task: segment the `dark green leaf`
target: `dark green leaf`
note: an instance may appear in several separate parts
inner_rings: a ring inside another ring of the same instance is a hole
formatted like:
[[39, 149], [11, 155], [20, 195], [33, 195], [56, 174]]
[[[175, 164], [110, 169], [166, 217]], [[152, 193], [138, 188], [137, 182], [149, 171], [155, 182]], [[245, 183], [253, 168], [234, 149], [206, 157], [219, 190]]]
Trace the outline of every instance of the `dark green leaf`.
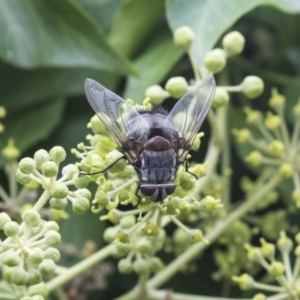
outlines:
[[229, 1], [209, 0], [191, 0], [187, 1], [183, 0], [167, 0], [167, 16], [169, 24], [173, 31], [182, 26], [186, 25], [194, 30], [196, 37], [192, 47], [192, 53], [198, 65], [202, 66], [205, 55], [217, 42], [225, 31], [229, 28], [242, 16], [256, 7], [264, 5], [269, 5], [290, 13], [296, 13], [300, 11], [300, 1], [296, 0], [289, 0], [285, 1], [277, 0], [250, 0], [241, 2], [233, 0]]
[[109, 70], [118, 73], [128, 74], [126, 73], [136, 74], [134, 69], [128, 60], [113, 50], [109, 45], [102, 30], [94, 19], [89, 16], [77, 3], [71, 0], [66, 0], [62, 1], [58, 0], [45, 1], [35, 0], [26, 0], [14, 1], [0, 0], [0, 55], [1, 59], [11, 64], [20, 66], [25, 68], [48, 67], [88, 67]]

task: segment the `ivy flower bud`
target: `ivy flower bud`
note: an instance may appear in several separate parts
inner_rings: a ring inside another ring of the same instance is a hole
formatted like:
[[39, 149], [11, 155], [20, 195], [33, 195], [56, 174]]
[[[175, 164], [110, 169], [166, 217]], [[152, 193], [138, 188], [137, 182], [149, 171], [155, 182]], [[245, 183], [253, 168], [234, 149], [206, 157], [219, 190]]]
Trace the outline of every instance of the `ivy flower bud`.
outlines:
[[254, 167], [258, 167], [261, 163], [262, 159], [262, 154], [258, 151], [254, 151], [250, 152], [248, 156], [245, 157], [245, 161], [247, 162]]
[[268, 272], [271, 276], [276, 277], [282, 276], [284, 273], [284, 265], [280, 262], [272, 262], [270, 266], [269, 267]]
[[90, 200], [92, 195], [90, 191], [88, 189], [84, 188], [79, 188], [81, 189], [78, 189], [75, 193], [76, 196], [80, 196], [88, 199], [89, 200]]
[[224, 68], [226, 64], [226, 54], [224, 50], [222, 49], [217, 48], [212, 50], [207, 53], [204, 59], [204, 63], [207, 69], [214, 74], [219, 72], [224, 69]]
[[289, 163], [282, 163], [279, 168], [279, 172], [280, 176], [286, 179], [291, 178], [293, 175], [294, 169], [293, 171], [293, 166]]
[[[20, 150], [16, 147], [13, 139], [9, 139], [8, 141], [8, 145], [4, 148], [3, 147], [2, 154], [3, 156], [8, 159], [11, 160], [17, 159], [20, 155]], [[1, 123], [2, 130], [3, 132], [3, 126]]]
[[215, 97], [213, 103], [213, 107], [215, 108], [219, 108], [223, 106], [228, 104], [229, 100], [229, 95], [225, 88], [219, 87], [217, 87], [216, 90]]
[[151, 99], [151, 103], [158, 105], [162, 103], [168, 96], [169, 98], [169, 93], [162, 88], [161, 86], [157, 85], [153, 85], [149, 87], [148, 87], [145, 92], [145, 97], [149, 97]]
[[149, 222], [144, 226], [143, 231], [147, 236], [157, 236], [159, 232], [159, 227], [156, 223], [152, 222]]
[[251, 135], [250, 131], [248, 129], [244, 128], [239, 130], [237, 129], [233, 129], [232, 132], [235, 136], [237, 140], [237, 141], [239, 144], [243, 144], [247, 142], [249, 139]]
[[75, 187], [79, 189], [85, 188], [88, 184], [89, 183], [89, 179], [88, 176], [77, 176], [73, 179], [74, 185]]
[[90, 123], [89, 126], [95, 134], [106, 134], [107, 132], [107, 130], [105, 126], [98, 117], [99, 116], [95, 115], [90, 119]]
[[41, 263], [44, 259], [45, 256], [43, 250], [41, 248], [37, 247], [32, 249], [31, 250], [29, 253], [28, 258], [30, 262], [36, 265]]
[[206, 196], [203, 200], [203, 204], [204, 206], [207, 211], [212, 213], [214, 211], [218, 208], [224, 206], [221, 203], [221, 199], [215, 199], [214, 197], [210, 196]]
[[263, 92], [264, 88], [264, 84], [261, 78], [260, 78], [256, 76], [246, 76], [242, 83], [242, 90], [245, 95], [250, 99], [256, 98], [257, 97]]
[[[71, 179], [80, 172], [79, 171], [79, 170], [77, 166], [73, 164], [69, 164], [64, 167], [63, 166], [62, 172], [61, 172], [64, 177], [66, 177], [66, 179]], [[84, 176], [80, 176], [84, 178], [86, 177]]]
[[12, 274], [19, 268], [17, 267], [9, 267], [5, 265], [4, 265], [2, 269], [2, 275], [6, 282], [10, 283], [12, 282], [11, 279]]
[[233, 31], [225, 35], [222, 41], [223, 46], [226, 52], [227, 56], [231, 56], [239, 54], [243, 51], [245, 43], [245, 39], [243, 35], [237, 31]]
[[54, 146], [49, 152], [49, 156], [51, 160], [57, 164], [58, 164], [65, 160], [66, 158], [66, 152], [63, 147], [59, 146]]
[[191, 233], [191, 242], [192, 244], [200, 242], [204, 242], [205, 244], [209, 244], [209, 243], [203, 236], [203, 234], [201, 230], [199, 229], [195, 229], [197, 230], [192, 230]]
[[150, 265], [149, 261], [141, 258], [137, 258], [134, 262], [133, 265], [133, 269], [135, 272], [136, 273], [140, 275], [141, 274], [143, 274], [149, 271], [150, 267]]
[[83, 197], [77, 197], [79, 198], [75, 198], [72, 202], [72, 207], [73, 211], [77, 214], [83, 214], [87, 212], [89, 210], [90, 206], [90, 202], [87, 198]]
[[23, 185], [24, 185], [28, 184], [31, 180], [30, 176], [26, 174], [25, 174], [19, 169], [17, 169], [15, 176], [17, 182]]
[[165, 89], [169, 92], [170, 96], [178, 99], [179, 98], [183, 96], [188, 90], [188, 84], [185, 78], [180, 76], [176, 77], [173, 77], [168, 80], [165, 86]]
[[175, 244], [181, 248], [186, 248], [190, 243], [190, 238], [188, 234], [181, 228], [177, 228], [174, 233], [173, 236], [173, 240]]
[[195, 35], [193, 31], [190, 27], [186, 26], [181, 26], [174, 31], [174, 41], [175, 45], [176, 45], [183, 48], [183, 49], [187, 50], [189, 49], [191, 44], [195, 37]]
[[121, 259], [118, 263], [118, 269], [121, 274], [129, 274], [131, 273], [133, 268], [132, 263], [129, 259], [125, 258], [127, 259]]
[[53, 230], [49, 230], [49, 231], [45, 233], [44, 237], [45, 239], [45, 243], [50, 246], [54, 246], [60, 243], [61, 239], [61, 236], [57, 231]]
[[281, 230], [279, 239], [277, 241], [277, 246], [280, 251], [285, 252], [286, 252], [290, 253], [293, 247], [293, 243], [291, 239], [287, 237], [285, 232]]
[[49, 155], [47, 151], [43, 149], [39, 149], [41, 150], [36, 151], [34, 155], [34, 159], [36, 163], [36, 167], [39, 169], [40, 169], [42, 165], [46, 162], [50, 160], [50, 159]]
[[119, 230], [117, 227], [108, 227], [104, 230], [103, 237], [104, 241], [108, 243], [112, 243], [117, 238], [117, 234]]
[[248, 107], [247, 106], [244, 110], [246, 114], [246, 121], [248, 124], [252, 124], [256, 122], [261, 118], [261, 114], [260, 112], [256, 110], [252, 110], [252, 109]]
[[137, 241], [136, 246], [136, 250], [142, 254], [146, 254], [144, 255], [150, 254], [153, 250], [153, 246], [151, 242], [148, 238], [141, 238]]
[[28, 280], [28, 276], [29, 277], [27, 272], [23, 269], [18, 269], [12, 274], [11, 279], [13, 284], [21, 286], [27, 285], [26, 284]]
[[297, 117], [299, 117], [300, 115], [300, 99], [299, 99], [297, 104], [293, 107], [293, 111], [292, 109], [294, 115]]
[[6, 213], [5, 212], [1, 212], [0, 215], [0, 230], [3, 230], [6, 223], [10, 222], [11, 220], [10, 216]]
[[267, 243], [264, 239], [262, 239], [260, 240], [262, 245], [261, 248], [261, 252], [264, 257], [271, 259], [274, 257], [275, 251], [275, 245], [271, 243]]
[[20, 258], [18, 254], [14, 252], [10, 252], [10, 253], [5, 254], [4, 260], [4, 264], [10, 267], [13, 267], [18, 266], [19, 262], [20, 262]]
[[275, 109], [282, 106], [285, 102], [285, 97], [283, 95], [279, 94], [276, 88], [272, 88], [271, 93], [272, 95], [270, 99], [269, 98], [269, 103], [270, 107], [274, 108]]
[[115, 245], [115, 254], [114, 252], [115, 257], [122, 257], [126, 255], [129, 251], [130, 249], [131, 251], [131, 245], [129, 243], [125, 243], [117, 242]]
[[55, 262], [56, 264], [60, 259], [60, 253], [58, 249], [51, 247], [50, 247], [46, 249], [44, 253], [46, 259], [49, 259]]
[[281, 141], [277, 140], [275, 140], [271, 142], [268, 146], [268, 151], [272, 156], [277, 157], [282, 156], [280, 155], [284, 152], [285, 148], [284, 145]]
[[260, 263], [260, 262], [262, 258], [262, 253], [260, 248], [256, 247], [252, 247], [248, 245], [245, 246], [245, 247], [247, 251], [247, 257], [251, 262], [255, 262]]
[[122, 243], [129, 243], [129, 237], [126, 231], [122, 230], [119, 230], [117, 233], [117, 239]]
[[37, 270], [32, 268], [28, 270], [28, 277], [29, 275], [27, 283], [29, 285], [35, 285], [41, 282], [42, 282], [42, 276], [40, 272]]
[[37, 226], [39, 223], [41, 219], [40, 215], [36, 210], [32, 209], [27, 209], [22, 215], [22, 219], [27, 226], [32, 227]]
[[51, 208], [57, 210], [63, 210], [67, 207], [68, 203], [68, 202], [67, 198], [59, 199], [55, 198], [51, 198], [49, 202]]
[[266, 300], [267, 299], [266, 295], [262, 293], [259, 293], [255, 295], [254, 296], [252, 299], [253, 300]]
[[58, 173], [58, 168], [57, 164], [51, 161], [46, 161], [41, 167], [42, 174], [46, 177], [48, 177], [48, 178], [56, 176]]
[[180, 186], [186, 191], [190, 191], [194, 188], [196, 180], [196, 178], [191, 174], [187, 172], [184, 172], [180, 177]]
[[150, 264], [150, 268], [153, 273], [157, 273], [163, 269], [164, 267], [164, 265], [162, 261], [157, 257], [150, 257], [148, 260]]
[[5, 117], [7, 113], [5, 107], [4, 106], [0, 106], [0, 118], [4, 118]]
[[34, 160], [31, 158], [28, 157], [21, 159], [19, 163], [19, 168], [22, 173], [27, 174], [31, 174], [34, 170], [36, 166], [36, 164]]
[[[106, 155], [105, 160], [105, 165], [108, 166], [115, 162], [123, 156], [123, 155], [120, 151], [116, 150], [113, 150]], [[125, 167], [126, 167], [127, 163], [125, 159], [121, 159], [116, 163], [109, 169], [109, 172], [113, 174], [116, 173], [123, 171], [124, 171]]]
[[128, 229], [135, 225], [136, 223], [136, 219], [134, 215], [127, 215], [129, 216], [125, 216], [120, 219], [119, 224], [122, 229]]
[[39, 263], [39, 268], [38, 268], [40, 272], [43, 276], [47, 276], [53, 274], [56, 268], [56, 264], [51, 260], [49, 259], [45, 259], [40, 265]]
[[49, 221], [43, 224], [43, 230], [45, 230], [45, 232], [51, 230], [57, 231], [58, 233], [59, 229], [59, 224], [58, 226], [57, 222], [53, 221]]
[[278, 128], [280, 126], [281, 122], [281, 117], [280, 117], [277, 115], [275, 115], [270, 112], [268, 112], [264, 123], [265, 123], [266, 128], [270, 130], [274, 130]]
[[253, 286], [254, 281], [252, 277], [248, 274], [245, 273], [240, 276], [234, 276], [233, 275], [232, 280], [238, 284], [240, 289], [243, 290], [248, 290], [252, 288]]
[[61, 182], [55, 182], [51, 188], [50, 192], [52, 196], [53, 197], [58, 199], [62, 199], [66, 197], [67, 197], [69, 191], [68, 188], [66, 184]]
[[295, 249], [294, 253], [298, 258], [300, 255], [300, 245], [298, 245]]
[[[30, 296], [32, 296], [32, 298], [37, 296], [37, 295], [41, 296], [45, 298], [48, 296], [48, 291], [46, 286], [44, 282], [41, 282], [41, 283], [34, 285], [30, 287], [29, 287], [28, 291]], [[39, 298], [38, 300], [40, 300]]]
[[298, 190], [297, 190], [293, 192], [292, 197], [293, 200], [295, 204], [299, 209], [300, 205], [300, 191]]
[[10, 222], [6, 222], [4, 226], [4, 232], [6, 236], [11, 237], [16, 236], [18, 234], [19, 230], [19, 224], [14, 221], [8, 221]]

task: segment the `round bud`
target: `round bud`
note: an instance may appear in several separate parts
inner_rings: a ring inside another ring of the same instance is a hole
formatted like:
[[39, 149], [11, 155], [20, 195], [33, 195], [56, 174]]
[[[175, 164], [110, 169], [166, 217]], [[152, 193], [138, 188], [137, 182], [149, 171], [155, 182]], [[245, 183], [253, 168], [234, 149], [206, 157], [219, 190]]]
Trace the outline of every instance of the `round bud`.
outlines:
[[159, 227], [157, 223], [152, 222], [149, 222], [144, 226], [143, 230], [144, 234], [146, 234], [148, 236], [157, 236], [159, 232]]
[[5, 107], [1, 106], [0, 107], [0, 118], [4, 118], [5, 117], [7, 113]]
[[65, 160], [66, 158], [66, 152], [63, 147], [59, 146], [54, 146], [49, 152], [49, 156], [51, 160], [57, 164], [58, 164]]
[[51, 198], [49, 202], [51, 208], [55, 209], [56, 210], [63, 210], [67, 207], [68, 203], [68, 202], [67, 198], [60, 199], [52, 198]]
[[67, 197], [69, 191], [68, 188], [66, 184], [61, 182], [55, 182], [51, 188], [50, 192], [52, 196], [53, 197], [58, 199], [62, 199], [66, 197]]
[[258, 151], [254, 151], [250, 152], [248, 156], [245, 157], [245, 161], [247, 162], [254, 167], [258, 167], [261, 163], [262, 159], [262, 154]]
[[[63, 167], [62, 171], [62, 175], [68, 179], [72, 179], [74, 176], [75, 175], [79, 174], [79, 170], [77, 166], [73, 164], [68, 164], [67, 166]], [[81, 177], [85, 177], [87, 176], [83, 176]]]
[[10, 216], [6, 213], [5, 212], [1, 212], [0, 215], [0, 230], [3, 230], [6, 223], [11, 221], [11, 220]]
[[48, 178], [56, 176], [58, 173], [58, 167], [55, 163], [51, 161], [46, 161], [41, 167], [42, 174], [46, 177], [48, 177]]
[[244, 110], [246, 114], [246, 122], [249, 124], [253, 124], [258, 121], [261, 117], [261, 113], [260, 112], [256, 110], [252, 110], [251, 108], [247, 107], [245, 107]]
[[115, 227], [108, 227], [104, 230], [103, 237], [104, 241], [108, 243], [112, 243], [115, 239], [116, 241], [118, 231], [119, 229]]
[[219, 108], [223, 106], [228, 104], [229, 100], [229, 95], [225, 88], [219, 87], [217, 87], [216, 90], [215, 97], [213, 103], [213, 107], [215, 108]]
[[133, 268], [132, 266], [132, 262], [128, 259], [121, 259], [118, 263], [118, 269], [121, 274], [129, 274], [131, 273]]
[[289, 238], [287, 237], [285, 232], [281, 230], [279, 239], [277, 241], [277, 246], [280, 251], [285, 252], [291, 252], [291, 251], [293, 247], [293, 241]]
[[40, 214], [34, 209], [27, 209], [22, 215], [22, 219], [27, 226], [32, 227], [37, 226], [39, 223], [41, 219]]
[[136, 217], [133, 215], [127, 215], [129, 216], [125, 216], [120, 219], [119, 224], [122, 229], [128, 229], [132, 227], [132, 226], [136, 224]]
[[44, 236], [46, 244], [50, 246], [53, 246], [59, 244], [61, 240], [61, 236], [58, 232], [53, 230], [50, 230], [46, 232]]
[[74, 185], [76, 188], [80, 189], [84, 188], [88, 185], [89, 181], [89, 180], [88, 176], [78, 176], [73, 179]]
[[149, 261], [141, 258], [137, 258], [134, 262], [133, 264], [133, 268], [134, 272], [140, 275], [141, 274], [143, 274], [149, 271], [150, 271], [150, 265]]
[[153, 246], [151, 242], [148, 238], [140, 238], [137, 242], [135, 246], [136, 246], [136, 250], [142, 254], [151, 254], [151, 253], [153, 250]]
[[186, 26], [181, 26], [174, 31], [174, 41], [175, 45], [176, 45], [183, 48], [183, 49], [187, 50], [189, 49], [191, 44], [195, 37], [195, 35], [193, 31], [190, 27]]
[[28, 291], [30, 296], [35, 296], [33, 297], [39, 296], [43, 296], [41, 297], [47, 298], [48, 294], [48, 290], [45, 283], [43, 282], [40, 283], [29, 287]]
[[126, 255], [129, 251], [130, 249], [131, 251], [131, 245], [128, 243], [117, 242], [115, 245], [115, 256], [118, 257], [122, 257]]
[[107, 133], [107, 130], [105, 126], [100, 120], [97, 115], [94, 115], [90, 120], [90, 124], [92, 131], [96, 134], [103, 134]]
[[251, 134], [249, 130], [245, 128], [239, 130], [237, 129], [233, 129], [232, 132], [236, 137], [237, 141], [239, 144], [243, 144], [246, 143], [251, 136]]
[[34, 159], [36, 163], [36, 167], [39, 169], [40, 169], [42, 165], [46, 162], [50, 160], [49, 155], [47, 151], [43, 149], [41, 149], [34, 153]]
[[4, 232], [6, 236], [11, 237], [16, 236], [18, 234], [19, 230], [19, 224], [14, 221], [8, 221], [10, 222], [6, 222], [4, 226]]
[[16, 285], [22, 286], [26, 285], [27, 282], [29, 277], [28, 273], [23, 269], [17, 269], [11, 276], [12, 283]]
[[145, 92], [145, 96], [150, 98], [152, 104], [158, 105], [162, 103], [168, 96], [169, 98], [169, 93], [164, 90], [161, 86], [157, 85], [153, 85], [149, 87], [148, 87]]
[[22, 159], [21, 159], [18, 166], [19, 166], [20, 171], [25, 174], [30, 174], [35, 170], [36, 164], [34, 160], [31, 158], [27, 157]]
[[58, 249], [51, 247], [50, 247], [46, 249], [44, 253], [46, 259], [50, 259], [56, 263], [60, 260], [60, 253]]
[[298, 190], [297, 190], [293, 192], [292, 197], [293, 200], [297, 207], [300, 207], [300, 191]]
[[295, 249], [294, 254], [299, 257], [300, 255], [300, 245], [298, 245]]
[[239, 277], [235, 276], [232, 277], [233, 281], [237, 283], [238, 284], [240, 289], [243, 290], [248, 290], [252, 288], [253, 286], [254, 281], [252, 277], [249, 275], [245, 273], [240, 276]]
[[199, 229], [195, 229], [197, 230], [192, 230], [191, 239], [191, 243], [193, 244], [198, 242], [205, 241], [203, 235], [202, 231]]
[[262, 242], [261, 251], [262, 255], [267, 258], [272, 259], [274, 257], [275, 251], [275, 245], [271, 243], [268, 243], [265, 241]]
[[24, 173], [19, 170], [21, 169], [17, 169], [15, 176], [17, 182], [23, 185], [29, 184], [28, 183], [31, 181], [31, 177], [30, 179], [29, 175], [25, 174]]
[[274, 130], [278, 128], [280, 126], [281, 122], [281, 117], [278, 116], [273, 114], [270, 112], [268, 112], [264, 123], [265, 123], [266, 128], [270, 130]]
[[268, 151], [272, 156], [277, 157], [282, 156], [280, 155], [284, 152], [285, 148], [284, 145], [281, 141], [277, 140], [275, 140], [271, 142], [268, 146]]
[[187, 172], [184, 172], [180, 177], [180, 186], [183, 190], [187, 191], [191, 191], [194, 187], [196, 182], [196, 177], [191, 174]]
[[118, 231], [116, 236], [118, 240], [122, 243], [129, 243], [129, 238], [128, 233], [124, 230], [118, 230]]
[[243, 51], [245, 43], [245, 39], [243, 35], [237, 31], [233, 31], [225, 35], [222, 41], [223, 46], [226, 52], [227, 56], [231, 56], [239, 54]]
[[76, 196], [80, 196], [88, 199], [89, 200], [90, 200], [92, 196], [90, 191], [89, 190], [85, 188], [80, 188], [82, 189], [79, 189], [75, 192]]
[[19, 268], [17, 267], [11, 267], [4, 265], [2, 269], [2, 275], [5, 281], [8, 281], [6, 282], [10, 283], [12, 282], [11, 279], [12, 274]]
[[203, 200], [203, 204], [206, 210], [211, 213], [215, 211], [218, 208], [222, 206], [221, 201], [221, 199], [215, 199], [214, 197], [210, 196], [206, 196]]
[[256, 76], [246, 76], [242, 83], [242, 92], [250, 99], [256, 98], [257, 97], [263, 92], [264, 88], [264, 84], [261, 78], [260, 78]]
[[150, 264], [150, 268], [153, 273], [157, 273], [163, 269], [164, 267], [164, 265], [162, 261], [157, 257], [150, 257], [149, 260]]
[[181, 248], [186, 248], [190, 243], [190, 238], [188, 234], [181, 228], [177, 228], [174, 233], [173, 236], [173, 240], [175, 244]]
[[109, 170], [109, 172], [113, 174], [123, 171], [127, 165], [127, 161], [124, 159], [122, 159], [117, 162], [116, 161], [121, 157], [124, 155], [117, 150], [113, 150], [106, 155], [105, 160], [105, 165], [106, 167], [116, 162]]
[[276, 277], [282, 276], [284, 273], [284, 265], [280, 262], [275, 262], [277, 261], [273, 262], [272, 262], [269, 267], [268, 272], [271, 276]]
[[5, 254], [4, 260], [4, 264], [10, 267], [14, 267], [18, 265], [20, 261], [20, 258], [18, 254], [14, 252], [10, 252], [10, 253]]
[[253, 300], [266, 300], [267, 299], [266, 295], [262, 293], [259, 293], [255, 295], [254, 296], [252, 299]]
[[77, 197], [79, 198], [75, 198], [72, 202], [72, 207], [73, 211], [77, 214], [82, 214], [86, 213], [89, 209], [90, 207], [90, 203], [88, 199], [84, 197]]
[[42, 277], [41, 273], [37, 270], [33, 268], [30, 268], [28, 272], [28, 277], [29, 275], [28, 279], [27, 284], [31, 286], [31, 285], [35, 285], [41, 282], [42, 282]]
[[293, 175], [294, 169], [293, 171], [293, 166], [289, 163], [282, 163], [279, 168], [279, 172], [280, 176], [284, 178], [285, 179], [291, 178]]
[[224, 50], [222, 49], [217, 48], [212, 50], [207, 53], [204, 59], [204, 63], [207, 69], [214, 74], [219, 72], [224, 69], [224, 68], [226, 64], [226, 54]]
[[43, 224], [43, 229], [45, 232], [50, 230], [59, 231], [59, 224], [58, 226], [57, 222], [53, 221], [48, 221]]
[[281, 105], [284, 105], [285, 101], [285, 97], [283, 95], [279, 94], [276, 88], [272, 88], [271, 91], [272, 96], [271, 97], [269, 100], [269, 105], [273, 108], [275, 109], [283, 106]]
[[49, 259], [45, 259], [39, 266], [39, 270], [42, 275], [42, 276], [46, 276], [50, 275], [54, 273], [56, 268], [56, 264], [51, 260]]
[[28, 258], [30, 262], [36, 265], [41, 263], [44, 259], [45, 256], [43, 250], [41, 248], [37, 247], [32, 249], [31, 250], [29, 253]]
[[188, 84], [185, 78], [180, 76], [176, 77], [173, 77], [168, 80], [165, 86], [165, 89], [169, 92], [170, 96], [174, 97], [175, 98], [179, 98], [183, 96], [188, 90]]

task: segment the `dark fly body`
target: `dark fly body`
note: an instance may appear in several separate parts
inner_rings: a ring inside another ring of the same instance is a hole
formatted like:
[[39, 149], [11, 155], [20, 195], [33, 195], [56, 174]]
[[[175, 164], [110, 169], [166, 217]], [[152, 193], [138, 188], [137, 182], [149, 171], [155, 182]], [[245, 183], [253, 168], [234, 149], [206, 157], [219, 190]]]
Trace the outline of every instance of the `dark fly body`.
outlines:
[[104, 124], [118, 145], [124, 156], [137, 172], [139, 178], [139, 182], [137, 192], [140, 190], [144, 195], [150, 197], [153, 201], [158, 202], [162, 201], [174, 192], [176, 186], [174, 182], [178, 167], [186, 162], [186, 157], [190, 150], [194, 140], [210, 108], [214, 98], [215, 90], [215, 81], [213, 76], [208, 76], [193, 87], [180, 99], [169, 113], [160, 107], [156, 107], [151, 111], [138, 111], [124, 100], [92, 79], [86, 79], [85, 84], [85, 90], [88, 101], [100, 119]]

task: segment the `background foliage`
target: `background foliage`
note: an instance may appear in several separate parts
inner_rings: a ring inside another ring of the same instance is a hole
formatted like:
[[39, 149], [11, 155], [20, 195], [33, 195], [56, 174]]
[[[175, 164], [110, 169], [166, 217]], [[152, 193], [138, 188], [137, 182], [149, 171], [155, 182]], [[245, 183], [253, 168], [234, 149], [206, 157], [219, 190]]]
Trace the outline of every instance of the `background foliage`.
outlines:
[[[62, 145], [67, 151], [83, 140], [88, 132], [86, 125], [93, 113], [83, 95], [83, 83], [85, 78], [92, 78], [119, 94], [141, 102], [144, 98], [144, 91], [150, 84], [165, 84], [166, 77], [181, 75], [191, 80], [192, 69], [183, 51], [173, 44], [172, 31], [183, 25], [189, 25], [197, 35], [192, 50], [198, 65], [203, 65], [203, 59], [207, 51], [218, 44], [222, 35], [230, 30], [238, 30], [247, 38], [243, 55], [228, 61], [227, 72], [231, 84], [239, 84], [246, 75], [253, 74], [261, 77], [265, 83], [265, 93], [251, 103], [240, 94], [230, 99], [235, 107], [231, 112], [231, 126], [241, 128], [243, 123], [241, 106], [246, 103], [262, 110], [266, 109], [271, 87], [275, 86], [288, 97], [287, 110], [296, 102], [300, 94], [300, 40], [299, 21], [300, 2], [296, 0], [255, 0], [243, 1], [227, 0], [223, 1], [213, 0], [170, 0], [165, 2], [160, 0], [62, 0], [41, 1], [37, 0], [22, 0], [18, 1], [0, 0], [0, 102], [7, 110], [8, 114], [4, 122], [6, 129], [1, 138], [1, 147], [5, 146], [9, 138], [14, 137], [17, 146], [24, 155], [31, 156], [39, 148], [49, 149], [55, 145]], [[166, 287], [176, 287], [176, 291], [219, 296], [226, 287], [210, 278], [216, 268], [211, 255], [206, 252], [194, 274], [179, 274], [168, 283]], [[103, 227], [107, 225], [91, 214], [76, 216], [70, 212], [70, 219], [61, 222], [63, 241], [81, 249], [87, 239], [94, 239], [100, 248], [103, 244], [102, 235]], [[135, 276], [120, 276], [116, 270], [107, 280], [107, 289], [93, 291], [88, 299], [110, 299], [127, 291], [135, 284]], [[238, 200], [242, 195], [239, 185], [239, 178], [244, 174], [253, 175], [252, 171], [247, 169], [242, 159], [235, 159], [242, 149], [233, 150], [232, 200]], [[290, 195], [287, 182], [283, 188], [282, 200], [288, 201]], [[67, 255], [62, 259], [65, 265], [72, 265], [76, 259]], [[288, 222], [298, 226], [298, 218], [294, 215]], [[240, 298], [243, 292], [233, 289], [232, 294]], [[76, 160], [70, 154], [66, 163]], [[192, 154], [200, 160], [204, 155]], [[172, 260], [167, 254], [164, 261]], [[276, 209], [282, 205], [277, 203]]]

